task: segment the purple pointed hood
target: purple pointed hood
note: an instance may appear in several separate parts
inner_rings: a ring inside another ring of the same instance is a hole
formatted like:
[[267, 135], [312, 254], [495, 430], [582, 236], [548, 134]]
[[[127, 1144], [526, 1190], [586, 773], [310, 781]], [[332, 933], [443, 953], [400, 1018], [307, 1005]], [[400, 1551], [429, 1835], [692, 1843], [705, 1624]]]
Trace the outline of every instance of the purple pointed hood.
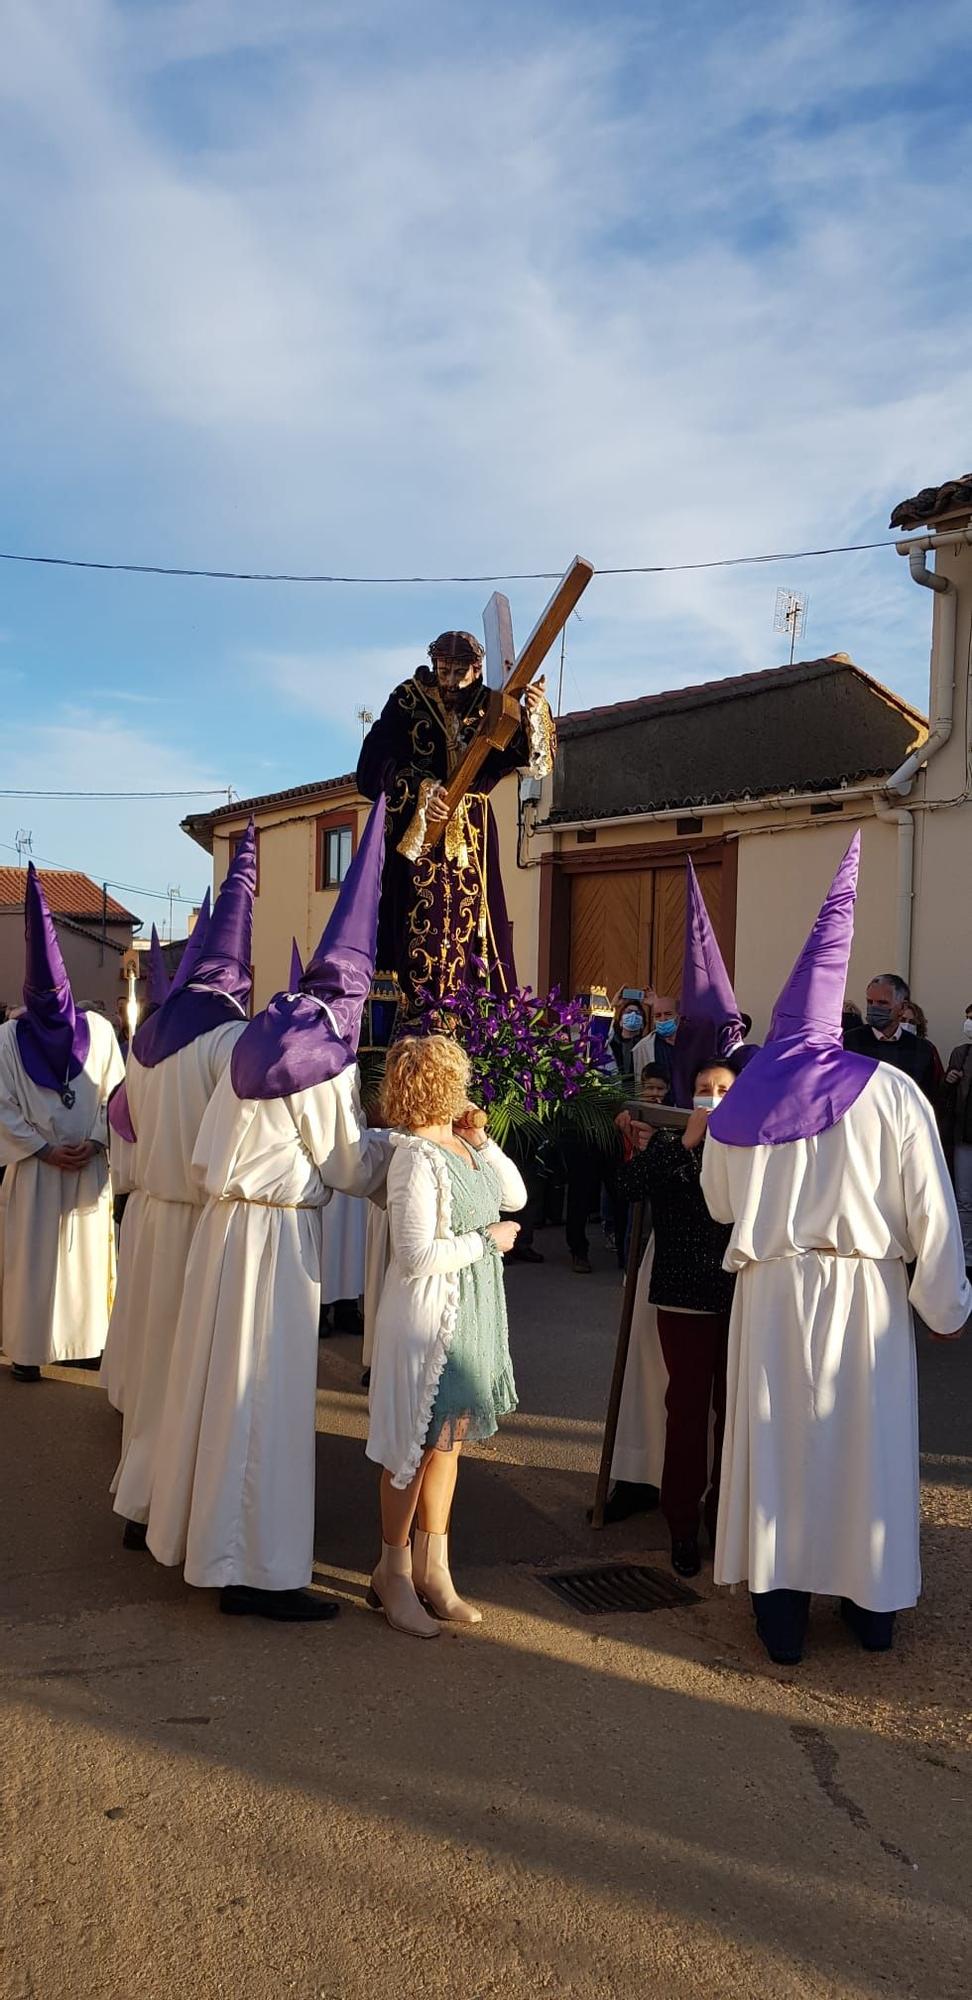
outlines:
[[153, 923], [149, 951], [147, 955], [147, 1005], [154, 1008], [160, 1007], [168, 996], [170, 988], [170, 981], [156, 926]]
[[860, 857], [860, 834], [858, 830], [842, 860], [810, 934], [776, 1004], [767, 1040], [709, 1119], [709, 1131], [719, 1142], [741, 1146], [784, 1143], [815, 1136], [837, 1124], [861, 1093], [876, 1069], [875, 1060], [843, 1050], [841, 1013], [853, 934], [853, 921]]
[[19, 1053], [28, 1076], [41, 1087], [54, 1090], [67, 1100], [70, 1084], [84, 1066], [90, 1044], [90, 1030], [86, 1014], [77, 1011], [51, 915], [33, 862], [28, 865], [25, 901], [26, 962], [23, 996], [27, 1012], [15, 1022]]
[[211, 919], [211, 890], [207, 885], [194, 927], [188, 938], [170, 987], [170, 992], [188, 985], [194, 976], [194, 972], [204, 949]]
[[133, 1043], [133, 1055], [143, 1067], [152, 1068], [211, 1029], [244, 1017], [251, 986], [252, 908], [256, 885], [256, 844], [254, 824], [251, 820], [234, 856], [201, 938], [199, 934], [202, 918], [198, 920], [164, 1005], [139, 1028]]
[[300, 989], [304, 971], [303, 962], [295, 936], [292, 940], [292, 947], [290, 973], [290, 992], [297, 993]]
[[362, 838], [320, 942], [294, 994], [279, 993], [248, 1026], [234, 1047], [231, 1063], [232, 1086], [238, 1098], [274, 1098], [299, 1092], [336, 1076], [355, 1061], [363, 1012], [373, 976], [379, 897], [384, 856], [385, 802], [383, 794], [373, 807]]
[[674, 1103], [685, 1108], [692, 1105], [695, 1076], [704, 1063], [727, 1058], [742, 1042], [744, 1028], [733, 990], [710, 920], [692, 860], [688, 858], [685, 939], [679, 1020], [672, 1056], [672, 1079]]

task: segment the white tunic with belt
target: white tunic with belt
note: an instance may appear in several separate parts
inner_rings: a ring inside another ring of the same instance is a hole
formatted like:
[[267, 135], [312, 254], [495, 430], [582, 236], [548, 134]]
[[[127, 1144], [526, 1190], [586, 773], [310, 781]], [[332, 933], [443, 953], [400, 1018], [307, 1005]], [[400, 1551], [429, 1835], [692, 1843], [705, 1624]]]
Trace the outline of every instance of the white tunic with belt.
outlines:
[[152, 1067], [142, 1066], [133, 1052], [125, 1074], [129, 1111], [138, 1141], [133, 1148], [137, 1186], [125, 1209], [118, 1289], [111, 1321], [104, 1374], [122, 1385], [123, 1428], [121, 1457], [112, 1484], [115, 1511], [126, 1519], [143, 1522], [148, 1518], [157, 1443], [188, 1256], [206, 1195], [192, 1175], [191, 1164], [202, 1118], [246, 1021], [241, 1016], [210, 1030]]
[[127, 1277], [137, 1215], [137, 1146], [119, 1134], [108, 1120], [108, 1153], [113, 1209], [119, 1196], [128, 1196], [121, 1222], [115, 1231], [117, 1266], [115, 1300], [107, 1332], [99, 1380], [113, 1406], [121, 1413], [124, 1408], [124, 1367], [123, 1328], [117, 1310], [118, 1297], [128, 1288]]
[[[75, 1103], [65, 1106], [58, 1091], [34, 1083], [20, 1057], [15, 1021], [0, 1026], [0, 1163], [7, 1167], [0, 1196], [0, 1340], [11, 1361], [25, 1366], [98, 1357], [104, 1348], [114, 1288], [115, 1248], [107, 1150], [107, 1099], [125, 1072], [115, 1032], [107, 1020], [93, 1010], [88, 1016], [91, 1044], [82, 1070], [69, 1084]], [[34, 1157], [44, 1145], [76, 1144], [93, 1139], [99, 1150], [79, 1172], [65, 1172]]]
[[736, 1147], [706, 1137], [702, 1189], [714, 1219], [733, 1225], [726, 1266], [738, 1272], [729, 1340], [727, 1408], [715, 1565], [718, 1583], [747, 1581], [754, 1593], [783, 1588], [848, 1597], [864, 1609], [889, 1611], [915, 1604], [920, 1593], [918, 1417], [916, 1359], [906, 1263], [915, 1262], [910, 1301], [933, 1331], [952, 1335], [962, 1328], [972, 1307], [955, 1204], [931, 1108], [911, 1079], [882, 1063], [838, 1124], [816, 1137], [772, 1146]]
[[285, 1098], [237, 1099], [228, 1069], [219, 1081], [200, 1127], [192, 1168], [208, 1199], [194, 1235], [169, 1373], [149, 1515], [148, 1546], [161, 1563], [184, 1563], [187, 1582], [200, 1586], [244, 1585], [276, 1591], [308, 1584], [313, 1562], [316, 1385], [321, 1246], [320, 1211], [332, 1187], [363, 1196], [385, 1180], [387, 1145], [383, 1134], [362, 1129], [356, 1072], [351, 1066], [330, 1081]]

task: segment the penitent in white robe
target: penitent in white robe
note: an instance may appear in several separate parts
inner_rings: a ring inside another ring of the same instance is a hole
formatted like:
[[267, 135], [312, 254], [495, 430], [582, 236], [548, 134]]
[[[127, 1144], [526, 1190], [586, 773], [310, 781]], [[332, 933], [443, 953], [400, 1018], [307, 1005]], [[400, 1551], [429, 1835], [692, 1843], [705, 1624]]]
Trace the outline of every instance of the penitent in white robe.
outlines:
[[117, 1266], [115, 1297], [103, 1353], [99, 1380], [114, 1408], [121, 1413], [124, 1408], [124, 1355], [121, 1324], [117, 1310], [118, 1295], [128, 1288], [128, 1272], [137, 1204], [133, 1200], [137, 1186], [137, 1146], [120, 1136], [109, 1121], [108, 1126], [109, 1165], [113, 1206], [120, 1195], [128, 1196], [120, 1226], [115, 1231]]
[[147, 1522], [157, 1445], [188, 1256], [206, 1196], [190, 1167], [204, 1113], [246, 1022], [242, 1016], [210, 1030], [150, 1068], [130, 1056], [126, 1074], [128, 1105], [138, 1143], [126, 1150], [135, 1155], [136, 1188], [125, 1209], [118, 1284], [103, 1374], [121, 1384], [124, 1417], [121, 1456], [111, 1487], [115, 1511], [126, 1520]]
[[611, 1480], [661, 1487], [666, 1435], [666, 1397], [669, 1380], [658, 1332], [657, 1310], [648, 1297], [654, 1254], [654, 1236], [648, 1240], [639, 1270], [611, 1470]]
[[341, 1300], [355, 1300], [363, 1294], [365, 1286], [365, 1263], [369, 1205], [368, 1201], [335, 1192], [321, 1212], [322, 1238], [321, 1293], [323, 1303], [328, 1304]]
[[313, 1561], [316, 1390], [321, 1245], [320, 1210], [333, 1187], [361, 1196], [384, 1183], [388, 1144], [383, 1134], [362, 1129], [356, 1070], [351, 1066], [330, 1081], [289, 1097], [240, 1101], [227, 1070], [217, 1086], [199, 1131], [192, 1167], [208, 1198], [190, 1253], [170, 1369], [149, 1513], [148, 1546], [159, 1562], [185, 1565], [186, 1581], [203, 1588], [239, 1584], [274, 1591], [309, 1583]]
[[[75, 1104], [66, 1107], [57, 1091], [34, 1084], [21, 1062], [14, 1021], [0, 1026], [0, 1162], [7, 1168], [0, 1194], [0, 1340], [11, 1362], [29, 1366], [64, 1360], [95, 1359], [104, 1349], [115, 1279], [115, 1250], [107, 1150], [106, 1100], [125, 1072], [115, 1032], [101, 1014], [90, 1013], [90, 1048], [82, 1071], [70, 1082]], [[34, 1157], [44, 1145], [79, 1143], [91, 1139], [100, 1149], [81, 1171], [68, 1174]]]
[[954, 1198], [931, 1109], [912, 1079], [882, 1063], [838, 1125], [812, 1139], [742, 1149], [705, 1139], [702, 1189], [714, 1219], [733, 1225], [726, 1265], [738, 1272], [729, 1340], [727, 1410], [715, 1563], [717, 1582], [747, 1581], [758, 1594], [780, 1588], [847, 1597], [866, 1610], [891, 1611], [915, 1604], [920, 1593], [918, 1416], [916, 1358], [906, 1265], [914, 1261], [910, 1302], [932, 1331], [951, 1336], [962, 1329], [972, 1307]]

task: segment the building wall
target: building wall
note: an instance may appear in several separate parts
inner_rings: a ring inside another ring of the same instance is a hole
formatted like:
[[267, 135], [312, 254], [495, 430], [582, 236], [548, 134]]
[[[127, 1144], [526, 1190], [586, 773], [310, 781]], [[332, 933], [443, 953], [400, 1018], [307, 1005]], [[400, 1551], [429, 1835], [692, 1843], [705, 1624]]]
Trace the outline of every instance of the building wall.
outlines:
[[[114, 1018], [116, 1001], [127, 989], [120, 976], [120, 952], [107, 947], [102, 960], [100, 939], [92, 938], [61, 925], [58, 929], [59, 943], [77, 1005], [101, 1002], [110, 1018]], [[23, 910], [0, 911], [0, 1003], [10, 1009], [21, 1005], [25, 961]], [[132, 935], [132, 926], [108, 925], [108, 937], [125, 950], [130, 946]]]
[[[960, 1039], [965, 1007], [972, 1002], [972, 898], [969, 891], [972, 866], [972, 803], [969, 799], [972, 637], [972, 547], [940, 548], [929, 561], [956, 586], [958, 599], [954, 668], [955, 676], [953, 730], [947, 746], [933, 759], [906, 804], [915, 807], [915, 852], [911, 984], [928, 1015], [930, 1032], [944, 1056]], [[940, 653], [941, 600], [927, 592], [930, 631], [934, 620], [934, 648], [930, 714], [934, 720], [940, 679], [953, 670], [953, 661], [944, 662]], [[902, 562], [898, 582], [901, 590], [915, 589]]]
[[795, 813], [789, 822], [780, 814], [775, 830], [740, 833], [738, 858], [735, 989], [740, 1006], [754, 1017], [754, 1039], [762, 1040], [768, 1028], [773, 1004], [803, 944], [834, 873], [857, 825], [862, 828], [862, 851], [853, 948], [846, 995], [863, 1009], [866, 984], [876, 971], [894, 970], [897, 843], [895, 827], [870, 816], [859, 818], [847, 812], [835, 820], [801, 825]]

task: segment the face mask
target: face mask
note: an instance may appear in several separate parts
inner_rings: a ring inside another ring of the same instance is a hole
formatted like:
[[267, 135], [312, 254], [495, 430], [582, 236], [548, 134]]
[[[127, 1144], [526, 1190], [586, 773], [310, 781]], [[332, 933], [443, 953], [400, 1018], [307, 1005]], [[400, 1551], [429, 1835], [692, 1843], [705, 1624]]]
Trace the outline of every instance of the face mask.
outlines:
[[641, 1030], [642, 1026], [642, 1021], [640, 1015], [632, 1012], [623, 1014], [621, 1018], [621, 1026], [624, 1031], [633, 1032]]
[[917, 1024], [910, 1021], [903, 1021], [901, 1024], [902, 1032], [911, 1035], [917, 1035], [918, 1031]]
[[666, 1038], [673, 1036], [675, 1032], [677, 1023], [674, 1019], [657, 1022], [655, 1028], [655, 1034]]
[[697, 1110], [704, 1110], [710, 1112], [715, 1108], [717, 1100], [712, 1093], [704, 1095], [695, 1095], [693, 1098], [693, 1107]]
[[972, 1040], [972, 1018], [967, 1018], [963, 1024], [963, 1036], [967, 1039]]
[[889, 1025], [893, 1009], [888, 1003], [868, 1003], [866, 1010], [866, 1016], [867, 1024], [874, 1029], [881, 1030]]

